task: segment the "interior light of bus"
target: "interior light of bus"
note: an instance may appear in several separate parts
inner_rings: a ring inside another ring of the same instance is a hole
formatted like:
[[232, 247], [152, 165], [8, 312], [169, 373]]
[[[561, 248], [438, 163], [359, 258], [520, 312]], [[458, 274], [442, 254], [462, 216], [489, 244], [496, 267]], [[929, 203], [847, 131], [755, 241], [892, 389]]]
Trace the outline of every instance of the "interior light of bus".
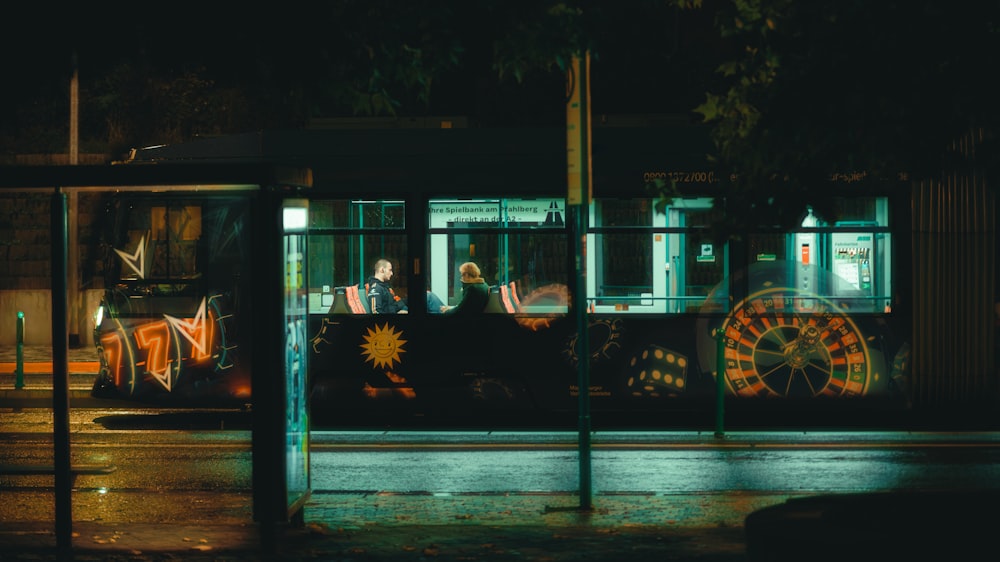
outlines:
[[297, 231], [304, 230], [308, 224], [308, 210], [304, 207], [283, 207], [283, 226], [286, 231]]

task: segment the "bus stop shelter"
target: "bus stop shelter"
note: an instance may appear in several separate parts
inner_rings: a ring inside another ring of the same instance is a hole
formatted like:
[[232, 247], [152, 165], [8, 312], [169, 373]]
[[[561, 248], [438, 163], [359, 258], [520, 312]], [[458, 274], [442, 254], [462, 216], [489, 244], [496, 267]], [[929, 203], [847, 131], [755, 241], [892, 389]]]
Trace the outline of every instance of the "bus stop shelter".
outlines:
[[305, 382], [308, 365], [304, 322], [297, 319], [305, 314], [304, 287], [298, 272], [307, 271], [306, 254], [307, 201], [303, 192], [313, 184], [311, 170], [263, 163], [156, 163], [133, 165], [39, 166], [0, 166], [0, 189], [8, 193], [28, 192], [50, 194], [52, 339], [53, 380], [55, 531], [57, 547], [64, 555], [72, 552], [72, 468], [70, 464], [68, 328], [69, 224], [76, 224], [67, 201], [73, 190], [142, 191], [161, 193], [168, 199], [172, 194], [220, 190], [239, 191], [249, 198], [254, 222], [252, 268], [255, 272], [251, 291], [258, 313], [253, 324], [253, 344], [250, 355], [254, 403], [252, 432], [253, 486], [253, 518], [260, 525], [262, 544], [267, 547], [281, 525], [301, 522], [303, 505], [310, 495], [308, 409]]

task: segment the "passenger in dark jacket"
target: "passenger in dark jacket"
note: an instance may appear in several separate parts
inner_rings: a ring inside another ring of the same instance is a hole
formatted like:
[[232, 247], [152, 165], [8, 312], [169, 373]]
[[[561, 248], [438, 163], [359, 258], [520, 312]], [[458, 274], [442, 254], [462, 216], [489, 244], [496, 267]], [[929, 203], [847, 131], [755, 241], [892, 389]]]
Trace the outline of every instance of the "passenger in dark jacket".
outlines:
[[373, 275], [369, 279], [367, 283], [368, 290], [366, 298], [372, 314], [380, 314], [407, 313], [407, 308], [404, 302], [397, 297], [388, 283], [393, 275], [393, 268], [391, 262], [385, 259], [379, 259], [374, 266]]
[[462, 296], [460, 302], [453, 307], [441, 306], [441, 312], [448, 314], [472, 314], [484, 312], [489, 296], [489, 287], [481, 276], [480, 268], [474, 262], [465, 262], [459, 267], [462, 285]]

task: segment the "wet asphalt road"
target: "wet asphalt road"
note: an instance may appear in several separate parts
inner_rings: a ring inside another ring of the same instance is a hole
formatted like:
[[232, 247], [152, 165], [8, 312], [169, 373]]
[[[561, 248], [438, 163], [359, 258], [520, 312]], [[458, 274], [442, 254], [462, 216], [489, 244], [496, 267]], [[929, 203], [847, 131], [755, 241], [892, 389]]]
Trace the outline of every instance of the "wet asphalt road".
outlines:
[[[1000, 434], [832, 432], [732, 433], [721, 439], [699, 432], [605, 432], [592, 435], [590, 474], [595, 495], [651, 495], [718, 496], [754, 494], [779, 498], [818, 493], [851, 493], [915, 489], [971, 490], [996, 488], [1000, 479]], [[252, 494], [252, 434], [240, 426], [232, 412], [165, 412], [161, 410], [77, 410], [71, 416], [72, 463], [115, 468], [110, 474], [77, 476], [74, 506], [84, 515], [124, 521], [246, 520]], [[315, 497], [350, 494], [557, 494], [572, 495], [580, 490], [581, 461], [574, 432], [516, 432], [320, 431], [311, 435], [310, 466], [311, 487]], [[40, 410], [0, 411], [0, 464], [52, 463], [51, 414]], [[52, 479], [46, 476], [0, 476], [6, 497], [18, 500], [0, 502], [0, 518], [10, 521], [51, 517]]]

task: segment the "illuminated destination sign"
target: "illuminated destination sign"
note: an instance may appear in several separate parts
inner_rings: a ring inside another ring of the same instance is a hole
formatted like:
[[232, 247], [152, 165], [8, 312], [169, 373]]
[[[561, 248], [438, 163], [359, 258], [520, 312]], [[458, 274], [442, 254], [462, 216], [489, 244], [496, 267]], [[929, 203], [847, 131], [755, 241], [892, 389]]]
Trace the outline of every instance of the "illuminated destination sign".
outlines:
[[[643, 171], [641, 177], [646, 184], [657, 182], [680, 184], [711, 184], [718, 183], [727, 176], [720, 175], [713, 171]], [[896, 173], [895, 177], [877, 178], [867, 171], [848, 171], [844, 172], [832, 172], [825, 179], [830, 182], [852, 184], [876, 179], [885, 180], [909, 181], [909, 174], [905, 172]], [[738, 176], [734, 173], [728, 176], [729, 182], [735, 182]]]
[[[718, 179], [714, 171], [648, 171], [643, 173], [643, 180], [645, 183], [658, 182], [671, 182], [679, 184], [706, 183], [717, 183]], [[729, 179], [736, 177], [734, 176]]]
[[463, 201], [459, 200], [441, 201], [430, 201], [428, 209], [432, 228], [441, 228], [460, 223], [479, 224], [515, 223], [523, 225], [564, 225], [565, 200], [561, 199], [513, 199], [497, 201]]

